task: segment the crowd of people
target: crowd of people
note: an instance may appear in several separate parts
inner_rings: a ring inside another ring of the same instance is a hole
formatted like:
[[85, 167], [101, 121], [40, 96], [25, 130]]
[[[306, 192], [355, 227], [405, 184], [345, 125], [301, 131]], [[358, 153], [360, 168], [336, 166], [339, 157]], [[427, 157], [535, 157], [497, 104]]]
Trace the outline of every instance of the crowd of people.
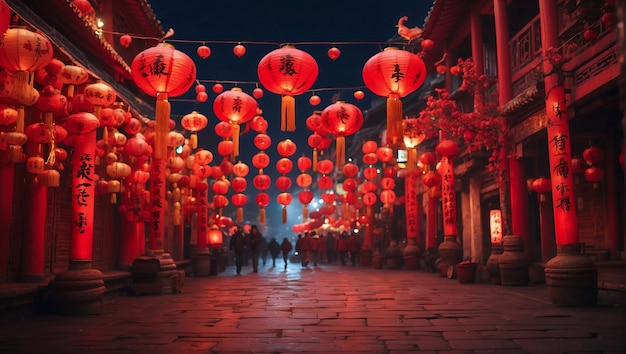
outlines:
[[[339, 263], [343, 265], [350, 264], [354, 267], [357, 263], [362, 242], [362, 237], [357, 233], [349, 234], [345, 231], [341, 232], [328, 231], [326, 235], [312, 231], [296, 235], [294, 257], [304, 269], [310, 265], [316, 267], [321, 263]], [[240, 225], [236, 227], [230, 238], [228, 246], [233, 255], [237, 274], [241, 275], [242, 267], [252, 261], [252, 271], [257, 274], [259, 266], [266, 266], [269, 254], [272, 263], [271, 267], [276, 268], [276, 261], [282, 257], [283, 266], [286, 271], [290, 259], [290, 255], [294, 247], [291, 241], [285, 236], [280, 243], [275, 237], [271, 237], [269, 241], [263, 236], [256, 225], [251, 225], [247, 234]]]

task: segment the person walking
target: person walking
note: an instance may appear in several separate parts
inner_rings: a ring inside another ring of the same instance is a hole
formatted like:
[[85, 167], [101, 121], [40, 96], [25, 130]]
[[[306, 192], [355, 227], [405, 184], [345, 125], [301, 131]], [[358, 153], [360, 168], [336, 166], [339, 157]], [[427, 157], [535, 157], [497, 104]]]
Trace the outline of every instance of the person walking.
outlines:
[[237, 226], [235, 231], [231, 237], [229, 245], [229, 249], [234, 252], [235, 263], [237, 275], [240, 275], [243, 263], [245, 248], [246, 250], [246, 239], [243, 233], [241, 226]]
[[310, 247], [311, 259], [313, 262], [313, 266], [316, 267], [319, 260], [319, 257], [321, 245], [321, 240], [319, 236], [315, 231], [311, 231]]
[[253, 272], [258, 273], [258, 263], [261, 250], [262, 246], [263, 238], [262, 234], [259, 231], [256, 225], [251, 225], [249, 237], [250, 248], [252, 261]]
[[284, 268], [286, 271], [288, 263], [288, 258], [289, 254], [293, 248], [291, 242], [285, 237], [282, 242], [281, 245], [282, 254], [284, 262]]
[[280, 255], [281, 251], [281, 246], [277, 241], [275, 238], [272, 238], [268, 244], [268, 248], [270, 255], [272, 259], [272, 268], [276, 267], [276, 260], [279, 255]]
[[299, 252], [301, 259], [301, 263], [303, 267], [307, 267], [310, 260], [311, 254], [311, 237], [308, 232], [305, 232], [303, 237], [302, 238], [299, 243]]
[[355, 266], [359, 255], [360, 249], [361, 244], [360, 244], [358, 236], [355, 234], [351, 234], [353, 235], [349, 238], [348, 245], [348, 251], [350, 254], [350, 258], [352, 266]]
[[346, 231], [343, 231], [337, 242], [337, 250], [339, 254], [340, 260], [342, 265], [346, 265], [346, 257], [348, 250], [348, 237], [349, 237]]

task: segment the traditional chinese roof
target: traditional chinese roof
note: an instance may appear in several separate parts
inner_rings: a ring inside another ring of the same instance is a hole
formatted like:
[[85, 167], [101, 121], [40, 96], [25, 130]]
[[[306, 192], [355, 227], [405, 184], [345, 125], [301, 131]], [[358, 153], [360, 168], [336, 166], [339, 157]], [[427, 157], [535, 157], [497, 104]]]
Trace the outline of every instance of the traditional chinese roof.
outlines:
[[434, 63], [442, 57], [444, 52], [444, 43], [449, 42], [452, 36], [467, 36], [469, 32], [460, 30], [459, 26], [464, 16], [468, 18], [470, 2], [466, 1], [450, 0], [434, 0], [433, 4], [424, 21], [422, 38], [430, 39], [434, 41], [435, 47], [428, 56], [424, 58], [429, 72], [433, 67]]
[[511, 115], [523, 107], [529, 104], [538, 100], [543, 101], [544, 97], [543, 87], [542, 83], [536, 83], [531, 85], [508, 102], [502, 106], [502, 113], [505, 115]]

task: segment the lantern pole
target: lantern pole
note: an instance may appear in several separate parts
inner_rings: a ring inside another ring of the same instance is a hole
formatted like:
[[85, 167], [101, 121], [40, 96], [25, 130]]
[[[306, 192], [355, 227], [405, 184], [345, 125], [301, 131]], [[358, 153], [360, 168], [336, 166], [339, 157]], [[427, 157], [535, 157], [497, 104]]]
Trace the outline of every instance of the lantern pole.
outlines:
[[[581, 253], [581, 246], [579, 242], [574, 190], [573, 174], [571, 170], [571, 139], [568, 116], [568, 110], [564, 87], [558, 74], [545, 75], [544, 80], [547, 96], [545, 101], [549, 160], [551, 175], [553, 208], [557, 249], [557, 255], [545, 264], [546, 283], [553, 304], [557, 306], [594, 306], [597, 302], [597, 268], [589, 257]], [[560, 48], [560, 40], [558, 34], [558, 10], [553, 0], [539, 0], [541, 27], [541, 35], [544, 59], [549, 48]], [[548, 60], [544, 60], [544, 72], [550, 72], [554, 69]]]
[[197, 208], [197, 225], [196, 230], [197, 234], [195, 251], [192, 257], [192, 266], [194, 276], [201, 277], [207, 277], [211, 275], [211, 254], [209, 248], [207, 247], [209, 202], [208, 203], [209, 193], [209, 185], [206, 179], [198, 182], [197, 189], [195, 187]]
[[86, 113], [73, 120], [72, 115], [67, 120], [78, 121], [87, 128], [76, 133], [73, 147], [71, 193], [72, 198], [71, 211], [72, 217], [70, 243], [70, 253], [69, 270], [59, 274], [51, 281], [49, 286], [50, 290], [49, 299], [52, 311], [63, 314], [100, 314], [103, 310], [103, 298], [105, 289], [102, 271], [92, 268], [95, 198], [95, 183], [96, 130], [98, 125], [96, 116]]
[[[9, 155], [8, 150], [0, 150], [0, 195], [3, 195], [0, 199], [0, 225], [5, 225], [5, 227], [0, 228], [0, 259], [9, 259], [11, 226], [13, 221], [13, 197], [15, 166], [9, 159]], [[1, 274], [6, 274], [6, 268], [0, 268]], [[1, 263], [0, 267], [6, 267], [6, 263]]]

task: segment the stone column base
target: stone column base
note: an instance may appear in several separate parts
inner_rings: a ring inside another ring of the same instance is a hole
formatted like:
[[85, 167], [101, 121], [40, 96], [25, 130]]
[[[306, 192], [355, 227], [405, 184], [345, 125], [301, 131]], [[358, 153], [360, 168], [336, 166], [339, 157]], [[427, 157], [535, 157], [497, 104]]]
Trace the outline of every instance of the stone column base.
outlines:
[[415, 270], [420, 269], [420, 250], [415, 244], [415, 239], [409, 239], [409, 243], [407, 245], [403, 250], [404, 263], [407, 270]]
[[194, 277], [207, 277], [211, 275], [211, 251], [207, 248], [196, 248], [194, 253], [192, 257], [192, 271]]
[[91, 261], [71, 261], [69, 270], [57, 275], [49, 284], [49, 292], [47, 302], [47, 309], [53, 313], [65, 315], [90, 315], [101, 314], [103, 311], [103, 300], [105, 289], [103, 275], [100, 270], [91, 269]]
[[153, 295], [170, 294], [174, 292], [174, 279], [177, 274], [176, 266], [170, 254], [162, 251], [148, 251], [145, 255], [141, 256], [134, 260], [132, 270], [133, 287], [132, 292], [135, 295]]
[[597, 268], [591, 259], [585, 255], [580, 253], [580, 244], [557, 246], [557, 255], [546, 263], [545, 268], [546, 285], [553, 304], [558, 307], [591, 306], [596, 306], [598, 297], [597, 278]]

